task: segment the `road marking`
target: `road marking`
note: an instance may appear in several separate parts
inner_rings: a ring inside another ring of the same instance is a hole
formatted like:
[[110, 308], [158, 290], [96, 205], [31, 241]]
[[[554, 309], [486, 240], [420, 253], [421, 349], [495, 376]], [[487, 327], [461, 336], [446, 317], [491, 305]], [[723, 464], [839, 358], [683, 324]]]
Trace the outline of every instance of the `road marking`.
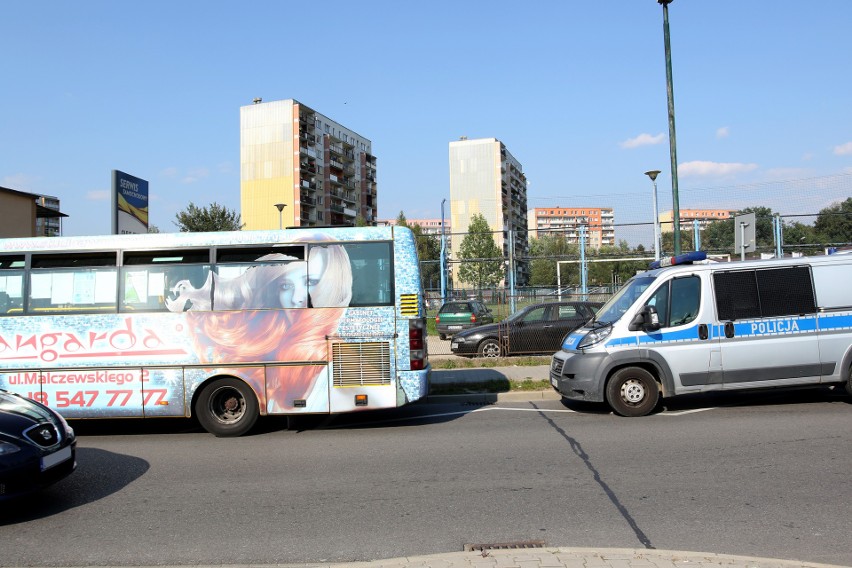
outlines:
[[704, 408], [688, 410], [676, 412], [668, 411], [659, 413], [660, 416], [678, 416], [695, 413], [713, 410], [717, 409], [714, 407], [710, 407], [708, 408]]

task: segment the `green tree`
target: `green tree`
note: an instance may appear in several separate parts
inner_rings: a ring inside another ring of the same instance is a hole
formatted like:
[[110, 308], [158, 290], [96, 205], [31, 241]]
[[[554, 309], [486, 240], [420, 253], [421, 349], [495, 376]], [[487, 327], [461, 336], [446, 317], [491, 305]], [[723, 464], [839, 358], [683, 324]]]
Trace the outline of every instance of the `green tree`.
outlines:
[[[729, 253], [734, 252], [736, 230], [734, 218], [724, 220], [714, 221], [706, 226], [702, 233], [702, 249], [711, 252], [720, 252]], [[773, 220], [774, 214], [770, 208], [757, 206], [747, 208], [737, 212], [737, 216], [754, 212], [756, 218], [755, 239], [757, 249], [772, 249], [774, 245], [774, 233]], [[690, 250], [684, 246], [683, 250]]]
[[[533, 238], [530, 242], [530, 286], [557, 286], [557, 262], [567, 260], [576, 260], [580, 257], [577, 245], [568, 243], [563, 233], [543, 234], [540, 238]], [[578, 276], [578, 266], [574, 263], [562, 265], [559, 272], [562, 285], [566, 285], [570, 282], [574, 283], [579, 281]]]
[[483, 288], [493, 286], [500, 282], [504, 275], [504, 264], [501, 251], [495, 243], [491, 229], [483, 215], [475, 214], [471, 219], [467, 234], [460, 244], [458, 257], [461, 262], [458, 271], [458, 276], [460, 280], [476, 287], [480, 294]]
[[847, 198], [846, 200], [838, 204], [822, 209], [819, 213], [814, 225], [815, 231], [823, 243], [831, 243], [835, 244], [852, 242], [852, 198]]
[[357, 214], [354, 223], [355, 228], [356, 227], [360, 227], [371, 226], [361, 214]]
[[158, 226], [152, 224], [148, 226], [148, 228], [147, 232], [150, 233], [160, 233], [160, 230]]
[[215, 202], [209, 206], [200, 208], [191, 202], [186, 209], [176, 214], [176, 219], [174, 223], [178, 228], [180, 232], [196, 232], [229, 231], [241, 230], [244, 225], [240, 219], [240, 215]]

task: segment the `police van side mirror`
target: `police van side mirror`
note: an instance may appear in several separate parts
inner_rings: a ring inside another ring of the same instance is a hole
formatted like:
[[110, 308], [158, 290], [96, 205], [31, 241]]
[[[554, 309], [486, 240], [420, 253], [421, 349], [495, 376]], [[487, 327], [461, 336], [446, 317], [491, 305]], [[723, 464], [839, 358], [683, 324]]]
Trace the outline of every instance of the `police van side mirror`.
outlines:
[[653, 306], [644, 306], [632, 319], [628, 327], [629, 331], [636, 331], [643, 330], [647, 332], [656, 331], [660, 329], [659, 317], [656, 308]]

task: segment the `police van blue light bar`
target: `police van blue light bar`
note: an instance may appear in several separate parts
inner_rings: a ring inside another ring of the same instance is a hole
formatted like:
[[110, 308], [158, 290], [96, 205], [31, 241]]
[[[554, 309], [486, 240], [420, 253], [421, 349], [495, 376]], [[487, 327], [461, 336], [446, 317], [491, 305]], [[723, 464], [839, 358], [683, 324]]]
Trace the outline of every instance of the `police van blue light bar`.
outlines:
[[694, 251], [671, 257], [666, 257], [653, 262], [649, 266], [649, 270], [671, 266], [684, 264], [688, 264], [705, 260], [707, 256], [706, 252], [702, 251]]

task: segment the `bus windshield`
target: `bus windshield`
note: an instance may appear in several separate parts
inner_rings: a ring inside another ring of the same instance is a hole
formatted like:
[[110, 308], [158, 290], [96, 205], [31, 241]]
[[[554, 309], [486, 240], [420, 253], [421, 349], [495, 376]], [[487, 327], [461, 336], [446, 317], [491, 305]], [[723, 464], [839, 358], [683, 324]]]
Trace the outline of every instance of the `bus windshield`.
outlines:
[[599, 323], [610, 324], [620, 319], [641, 294], [654, 282], [655, 277], [649, 276], [638, 276], [631, 279], [611, 297], [597, 313], [594, 321]]

